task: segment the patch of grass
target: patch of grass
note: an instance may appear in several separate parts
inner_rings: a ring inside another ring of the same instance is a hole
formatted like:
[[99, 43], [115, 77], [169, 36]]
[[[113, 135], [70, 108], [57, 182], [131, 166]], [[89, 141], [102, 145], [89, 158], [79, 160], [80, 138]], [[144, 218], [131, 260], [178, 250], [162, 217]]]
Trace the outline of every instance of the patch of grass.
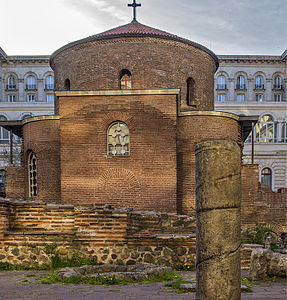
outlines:
[[57, 248], [57, 244], [46, 244], [44, 245], [45, 249], [45, 252], [48, 254], [54, 253], [56, 248]]
[[72, 276], [68, 278], [62, 278], [58, 275], [57, 271], [55, 271], [48, 275], [43, 279], [42, 279], [41, 283], [46, 284], [53, 284], [57, 283], [70, 284], [78, 284], [101, 285], [127, 285], [133, 283], [144, 283], [163, 282], [178, 279], [182, 277], [174, 272], [170, 273], [171, 274], [166, 273], [161, 276], [154, 276], [146, 280], [142, 281], [117, 280], [113, 274], [106, 276], [95, 276], [91, 277], [83, 276]]
[[190, 281], [186, 281], [181, 277], [179, 278], [178, 278], [172, 282], [166, 284], [166, 286], [176, 290], [176, 292], [180, 294], [182, 293], [195, 292], [195, 289], [189, 290], [181, 289], [180, 286], [181, 284], [190, 283]]
[[241, 283], [247, 287], [247, 289], [242, 291], [244, 294], [244, 292], [249, 293], [253, 292], [251, 288], [252, 286], [251, 282], [246, 278], [241, 277]]
[[48, 265], [34, 266], [31, 267], [26, 265], [13, 265], [7, 262], [0, 262], [0, 271], [6, 271], [23, 270], [42, 270], [49, 270], [52, 268]]
[[67, 267], [79, 267], [85, 265], [98, 265], [97, 259], [91, 258], [86, 258], [80, 257], [77, 253], [73, 254], [71, 258], [64, 258], [66, 259], [61, 258], [58, 252], [56, 252], [55, 255], [52, 256], [51, 261], [51, 265], [52, 269], [57, 269]]
[[26, 277], [36, 277], [36, 275], [34, 274], [27, 274]]

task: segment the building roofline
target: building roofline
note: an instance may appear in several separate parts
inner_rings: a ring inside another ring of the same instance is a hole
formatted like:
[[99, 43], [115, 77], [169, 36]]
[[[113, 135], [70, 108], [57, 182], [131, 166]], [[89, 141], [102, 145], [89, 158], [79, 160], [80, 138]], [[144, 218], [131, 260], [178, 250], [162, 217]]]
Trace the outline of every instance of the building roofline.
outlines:
[[0, 47], [0, 60], [8, 61], [7, 60], [7, 55], [4, 50]]
[[[220, 62], [221, 61], [248, 61], [252, 62], [263, 61], [274, 61], [279, 62], [284, 60], [283, 55], [286, 51], [281, 55], [239, 55], [217, 55]], [[285, 53], [285, 57], [286, 59], [286, 55]]]
[[13, 56], [7, 56], [8, 60], [12, 62], [15, 61], [38, 61], [49, 62], [50, 56], [48, 55], [30, 55], [32, 56], [26, 55], [17, 55]]

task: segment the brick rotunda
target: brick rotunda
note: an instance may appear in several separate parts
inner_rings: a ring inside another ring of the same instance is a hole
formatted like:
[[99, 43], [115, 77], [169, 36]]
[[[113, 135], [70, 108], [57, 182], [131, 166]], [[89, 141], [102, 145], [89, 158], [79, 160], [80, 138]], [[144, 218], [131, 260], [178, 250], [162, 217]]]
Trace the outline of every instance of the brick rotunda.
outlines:
[[55, 105], [55, 115], [30, 118], [22, 121], [12, 129], [23, 137], [23, 167], [7, 169], [7, 196], [11, 198], [34, 199], [49, 203], [90, 204], [107, 204], [117, 208], [131, 208], [141, 210], [193, 214], [195, 205], [195, 144], [208, 140], [227, 140], [236, 142], [241, 146], [242, 123], [237, 116], [229, 113], [215, 112], [213, 104], [214, 74], [218, 66], [218, 60], [215, 54], [208, 49], [196, 43], [169, 33], [144, 25], [135, 20], [130, 23], [84, 39], [70, 43], [53, 53], [50, 59], [50, 64], [55, 73], [56, 100]]

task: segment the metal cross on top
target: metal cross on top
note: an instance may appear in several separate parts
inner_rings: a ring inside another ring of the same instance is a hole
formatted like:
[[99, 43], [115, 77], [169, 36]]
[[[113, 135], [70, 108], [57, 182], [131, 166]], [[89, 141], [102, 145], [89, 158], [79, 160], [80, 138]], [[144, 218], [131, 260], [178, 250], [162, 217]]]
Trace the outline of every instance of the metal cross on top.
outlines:
[[128, 4], [128, 7], [133, 7], [133, 21], [136, 21], [136, 9], [137, 7], [141, 7], [141, 4], [136, 3], [136, 0], [133, 0], [133, 3], [132, 4]]

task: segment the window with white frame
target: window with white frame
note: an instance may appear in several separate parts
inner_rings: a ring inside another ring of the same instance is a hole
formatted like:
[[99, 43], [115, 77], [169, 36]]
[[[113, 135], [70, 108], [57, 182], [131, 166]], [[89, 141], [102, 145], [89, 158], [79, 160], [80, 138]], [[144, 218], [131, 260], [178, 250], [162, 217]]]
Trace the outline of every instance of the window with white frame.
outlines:
[[274, 101], [277, 102], [281, 102], [282, 100], [282, 94], [274, 94]]
[[15, 90], [16, 88], [16, 80], [14, 76], [9, 76], [7, 82], [7, 89], [10, 90]]
[[53, 90], [54, 88], [54, 77], [50, 75], [46, 77], [46, 83], [45, 88], [48, 90]]
[[129, 130], [126, 124], [122, 122], [118, 121], [113, 123], [109, 126], [107, 133], [107, 149], [108, 155], [117, 156], [127, 156], [130, 154], [129, 145]]
[[28, 90], [35, 90], [36, 88], [36, 80], [34, 76], [31, 75], [27, 77], [27, 81], [26, 88]]
[[37, 190], [37, 159], [34, 153], [33, 152], [30, 152], [29, 156], [28, 154], [28, 169], [29, 187], [29, 197], [32, 197], [37, 196], [38, 191]]
[[270, 188], [272, 188], [272, 172], [270, 168], [264, 168], [263, 170], [262, 168], [261, 175], [261, 182], [265, 184]]
[[47, 98], [46, 96], [47, 102], [54, 102], [54, 94], [47, 94]]
[[239, 102], [244, 102], [245, 100], [245, 95], [243, 94], [237, 94], [236, 97], [236, 101]]
[[256, 94], [256, 102], [263, 102], [263, 94]]
[[221, 75], [219, 77], [218, 75], [217, 82], [217, 89], [226, 89], [226, 80], [225, 76]]
[[259, 75], [257, 77], [256, 75], [255, 82], [255, 89], [264, 89], [264, 85], [263, 76]]
[[12, 94], [8, 94], [10, 95], [7, 95], [7, 101], [10, 102], [16, 102], [16, 95]]
[[255, 138], [256, 142], [263, 143], [271, 143], [275, 141], [275, 123], [272, 116], [270, 115], [265, 115], [261, 117], [255, 128]]
[[220, 103], [224, 103], [226, 100], [226, 95], [224, 94], [218, 94], [217, 97], [217, 101]]
[[[10, 132], [2, 127], [0, 127], [0, 144], [9, 144], [10, 136]], [[1, 116], [0, 114], [0, 121], [7, 121], [7, 118], [5, 116]]]
[[274, 89], [282, 89], [282, 80], [281, 76], [277, 75], [274, 79]]
[[245, 83], [245, 79], [243, 75], [239, 75], [237, 78], [236, 85], [236, 89], [244, 89], [246, 88]]
[[27, 102], [35, 102], [36, 100], [35, 101], [36, 97], [35, 99], [35, 94], [28, 94], [27, 97]]

